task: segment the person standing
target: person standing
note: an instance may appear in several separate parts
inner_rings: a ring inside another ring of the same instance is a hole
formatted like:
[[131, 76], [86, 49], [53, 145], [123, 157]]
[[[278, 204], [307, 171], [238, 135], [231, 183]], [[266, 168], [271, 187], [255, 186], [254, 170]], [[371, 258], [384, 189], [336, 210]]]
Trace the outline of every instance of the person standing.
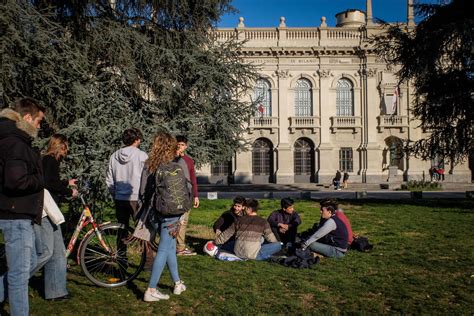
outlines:
[[348, 184], [349, 174], [346, 172], [344, 172], [343, 177], [343, 187], [345, 190], [348, 186]]
[[333, 181], [334, 189], [337, 190], [341, 190], [340, 186], [341, 184], [341, 173], [338, 169], [334, 178], [333, 177]]
[[37, 259], [33, 222], [41, 223], [44, 194], [44, 180], [39, 152], [32, 147], [32, 141], [36, 136], [46, 109], [31, 98], [24, 98], [15, 103], [13, 109], [5, 109], [0, 112], [0, 229], [3, 233], [8, 272], [0, 276], [0, 301], [4, 301], [6, 297], [6, 289], [4, 285], [8, 284], [8, 296], [10, 307], [11, 315], [28, 315], [29, 311], [28, 282], [31, 271], [36, 267]]
[[[195, 168], [193, 159], [184, 153], [188, 147], [188, 141], [186, 137], [182, 135], [178, 135], [176, 138], [177, 144], [177, 153], [185, 162], [188, 169], [189, 179], [192, 187], [193, 205], [194, 209], [199, 207], [198, 189]], [[190, 210], [184, 214], [182, 224], [180, 225], [180, 229], [177, 238], [177, 255], [182, 256], [196, 255], [196, 252], [186, 246], [185, 239], [186, 231], [189, 219]]]
[[141, 131], [136, 128], [131, 128], [124, 131], [122, 137], [122, 141], [125, 146], [112, 154], [109, 161], [106, 178], [106, 183], [109, 191], [114, 198], [117, 221], [129, 228], [130, 217], [134, 217], [137, 211], [137, 207], [140, 183], [140, 179], [145, 161], [148, 159], [148, 155], [139, 148], [143, 137]]
[[[169, 295], [161, 293], [157, 288], [157, 286], [164, 268], [166, 264], [174, 284], [173, 294], [179, 295], [187, 289], [179, 276], [176, 249], [176, 238], [183, 215], [172, 215], [166, 216], [159, 213], [156, 208], [156, 219], [153, 224], [156, 226], [160, 236], [157, 252], [153, 263], [151, 275], [147, 290], [144, 295], [144, 301], [151, 302], [169, 299]], [[155, 185], [155, 194], [159, 199], [159, 190], [158, 185], [162, 180], [159, 172], [159, 168], [172, 162], [175, 157], [177, 144], [175, 139], [167, 133], [160, 133], [155, 136], [149, 158], [146, 163], [143, 173], [142, 178], [147, 180], [142, 181], [142, 187], [139, 192], [145, 192], [148, 181], [150, 175], [154, 177]], [[185, 173], [179, 165], [175, 170]], [[154, 201], [144, 201], [145, 205]]]
[[[35, 223], [34, 228], [36, 239], [36, 248], [38, 256], [38, 262], [36, 267], [32, 273], [32, 275], [44, 267], [44, 292], [46, 300], [64, 300], [70, 298], [66, 287], [67, 265], [67, 260], [65, 256], [65, 247], [61, 228], [53, 223], [44, 212], [40, 226]], [[60, 180], [60, 162], [67, 156], [68, 150], [68, 141], [65, 135], [59, 134], [54, 134], [50, 140], [45, 154], [42, 159], [45, 187], [50, 193], [57, 205], [62, 202], [67, 198], [77, 197], [78, 191], [74, 188], [69, 188], [69, 186], [74, 186], [77, 180], [76, 179], [64, 180]]]

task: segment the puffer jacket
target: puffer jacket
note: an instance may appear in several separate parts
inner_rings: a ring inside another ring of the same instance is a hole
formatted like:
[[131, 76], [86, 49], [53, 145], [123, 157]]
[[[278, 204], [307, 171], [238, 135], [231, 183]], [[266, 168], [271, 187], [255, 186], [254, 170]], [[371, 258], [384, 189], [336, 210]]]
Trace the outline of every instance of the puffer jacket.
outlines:
[[0, 219], [31, 219], [40, 224], [43, 206], [44, 188], [44, 182], [41, 163], [41, 158], [39, 152], [32, 147], [32, 140], [37, 134], [37, 129], [22, 118], [20, 114], [10, 109], [5, 109], [0, 112]]

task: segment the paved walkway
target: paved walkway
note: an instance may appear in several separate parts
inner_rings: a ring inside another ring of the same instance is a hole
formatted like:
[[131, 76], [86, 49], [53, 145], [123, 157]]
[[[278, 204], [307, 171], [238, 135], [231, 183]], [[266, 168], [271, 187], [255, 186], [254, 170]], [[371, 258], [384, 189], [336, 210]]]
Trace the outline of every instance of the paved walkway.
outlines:
[[[260, 185], [248, 184], [216, 185], [199, 185], [200, 198], [232, 198], [237, 195], [242, 195], [246, 197], [259, 198], [267, 198], [280, 199], [284, 197], [320, 199], [330, 197], [342, 199], [412, 199], [411, 191], [400, 191], [393, 189], [382, 189], [380, 184], [359, 184], [350, 184], [348, 188], [337, 191], [331, 187], [320, 184], [293, 184], [289, 185], [271, 184]], [[426, 191], [421, 194], [423, 199], [451, 198], [456, 199], [462, 199], [467, 197], [467, 191], [474, 191], [474, 184], [470, 183], [442, 183], [443, 191]]]

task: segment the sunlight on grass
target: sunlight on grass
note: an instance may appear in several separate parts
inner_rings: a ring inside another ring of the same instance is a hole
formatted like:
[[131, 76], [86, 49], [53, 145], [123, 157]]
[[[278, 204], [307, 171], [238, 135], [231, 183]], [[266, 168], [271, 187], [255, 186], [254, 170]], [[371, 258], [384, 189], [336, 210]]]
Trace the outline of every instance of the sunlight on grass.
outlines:
[[[474, 201], [346, 201], [341, 205], [352, 223], [354, 232], [367, 236], [375, 248], [370, 254], [350, 251], [345, 258], [338, 260], [324, 258], [320, 264], [308, 270], [297, 270], [266, 262], [247, 261], [243, 262], [222, 262], [202, 254], [202, 244], [214, 237], [212, 226], [215, 219], [231, 205], [231, 200], [202, 201], [199, 209], [192, 209], [186, 242], [198, 252], [197, 256], [178, 258], [180, 275], [189, 289], [179, 297], [171, 295], [171, 300], [148, 304], [141, 301], [150, 276], [150, 272], [142, 272], [137, 279], [127, 287], [108, 289], [96, 287], [87, 280], [78, 266], [74, 264], [68, 274], [68, 286], [73, 298], [67, 302], [47, 302], [42, 297], [40, 274], [32, 279], [30, 290], [31, 315], [81, 315], [85, 314], [108, 315], [119, 312], [123, 315], [182, 314], [224, 314], [228, 315], [253, 314], [387, 314], [472, 314], [474, 299], [472, 263], [474, 259], [472, 231], [474, 224]], [[296, 209], [304, 220], [299, 231], [307, 229], [319, 220], [319, 207], [316, 201], [296, 201]], [[262, 200], [260, 213], [264, 218], [279, 207], [279, 200]], [[172, 281], [166, 268], [159, 284], [160, 291], [172, 295]]]

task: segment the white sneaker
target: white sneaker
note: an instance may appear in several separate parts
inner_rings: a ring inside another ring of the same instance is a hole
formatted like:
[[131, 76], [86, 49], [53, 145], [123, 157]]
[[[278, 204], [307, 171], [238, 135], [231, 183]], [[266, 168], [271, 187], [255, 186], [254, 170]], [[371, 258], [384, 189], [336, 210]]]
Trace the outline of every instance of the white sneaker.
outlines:
[[182, 280], [175, 283], [173, 294], [174, 293], [175, 295], [179, 295], [186, 290], [186, 287]]
[[161, 300], [167, 300], [170, 298], [169, 295], [164, 294], [156, 290], [153, 291], [149, 289], [147, 289], [144, 295], [144, 301], [147, 302], [153, 302]]

